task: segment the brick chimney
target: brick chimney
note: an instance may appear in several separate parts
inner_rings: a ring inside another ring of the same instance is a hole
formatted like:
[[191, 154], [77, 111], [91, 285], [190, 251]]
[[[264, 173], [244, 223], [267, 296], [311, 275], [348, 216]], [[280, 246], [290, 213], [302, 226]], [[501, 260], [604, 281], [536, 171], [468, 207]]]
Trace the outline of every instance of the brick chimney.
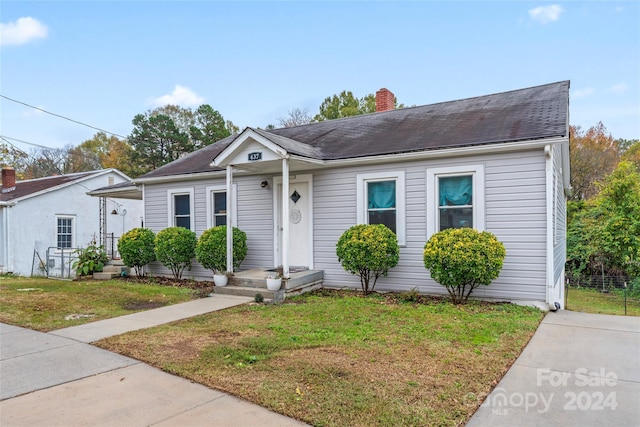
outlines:
[[15, 189], [15, 169], [11, 167], [2, 167], [2, 193], [7, 193]]
[[376, 92], [376, 112], [386, 111], [395, 109], [395, 97], [393, 93], [385, 88], [383, 88]]

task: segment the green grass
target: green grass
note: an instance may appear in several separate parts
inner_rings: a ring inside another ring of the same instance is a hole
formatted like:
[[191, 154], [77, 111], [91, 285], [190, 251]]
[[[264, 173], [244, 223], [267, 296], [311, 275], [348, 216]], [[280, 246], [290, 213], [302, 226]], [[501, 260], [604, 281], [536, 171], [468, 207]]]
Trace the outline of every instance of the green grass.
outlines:
[[[622, 291], [616, 290], [609, 293], [603, 293], [596, 289], [570, 287], [567, 291], [567, 302], [566, 307], [568, 310], [599, 314], [603, 314], [624, 315], [624, 296]], [[640, 316], [640, 298], [627, 296], [627, 315]]]
[[[184, 287], [173, 287], [150, 283], [138, 283], [121, 280], [97, 281], [66, 281], [37, 278], [26, 278], [7, 276], [0, 276], [0, 322], [42, 331], [47, 331], [86, 323], [186, 301], [196, 298], [197, 294], [194, 290]], [[71, 315], [88, 315], [74, 320], [66, 320], [65, 317]]]
[[102, 347], [134, 357], [178, 375], [249, 400], [270, 409], [317, 426], [460, 425], [467, 420], [520, 353], [543, 318], [543, 314], [535, 309], [507, 304], [470, 303], [464, 306], [456, 306], [439, 299], [423, 299], [421, 303], [405, 303], [393, 295], [363, 297], [355, 292], [333, 292], [326, 290], [289, 299], [282, 305], [245, 305], [158, 327], [106, 339], [98, 343]]

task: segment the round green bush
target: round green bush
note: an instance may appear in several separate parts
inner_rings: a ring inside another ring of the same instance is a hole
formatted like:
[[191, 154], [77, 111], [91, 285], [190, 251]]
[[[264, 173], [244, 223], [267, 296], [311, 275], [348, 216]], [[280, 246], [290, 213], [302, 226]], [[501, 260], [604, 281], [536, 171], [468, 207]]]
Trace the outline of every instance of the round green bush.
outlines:
[[185, 228], [176, 226], [167, 228], [158, 233], [155, 240], [155, 251], [157, 260], [170, 269], [176, 279], [180, 279], [185, 268], [191, 268], [191, 261], [195, 256], [195, 247], [197, 243], [196, 234], [192, 231]]
[[[209, 229], [204, 232], [199, 239], [196, 246], [195, 251], [197, 261], [204, 267], [213, 271], [214, 274], [223, 274], [227, 268], [226, 244], [227, 240], [227, 226], [218, 226]], [[238, 268], [246, 256], [247, 252], [246, 233], [235, 227], [232, 229], [233, 237], [233, 265], [234, 269]]]
[[506, 253], [504, 246], [492, 233], [484, 231], [480, 232], [471, 228], [460, 228], [456, 229], [447, 229], [434, 234], [424, 246], [424, 265], [429, 270], [433, 280], [446, 287], [454, 303], [459, 304], [465, 302], [473, 290], [480, 285], [489, 285], [500, 273]]
[[155, 234], [152, 230], [145, 228], [134, 228], [123, 234], [118, 241], [118, 251], [125, 265], [134, 269], [138, 278], [143, 277], [143, 267], [147, 264], [156, 260], [154, 248]]
[[[383, 224], [369, 225], [355, 225], [345, 231], [340, 237], [336, 247], [336, 254], [340, 263], [347, 272], [359, 275], [362, 289], [365, 295], [374, 289], [377, 279], [381, 276], [386, 276], [389, 269], [397, 265], [399, 260], [399, 247], [396, 234]], [[374, 280], [370, 287], [371, 279]]]

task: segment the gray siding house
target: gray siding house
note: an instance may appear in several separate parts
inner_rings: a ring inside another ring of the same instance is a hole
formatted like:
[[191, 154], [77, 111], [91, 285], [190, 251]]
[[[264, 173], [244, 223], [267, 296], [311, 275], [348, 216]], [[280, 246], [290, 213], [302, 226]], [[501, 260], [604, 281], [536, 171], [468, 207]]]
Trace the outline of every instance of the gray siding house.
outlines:
[[[444, 228], [469, 226], [494, 233], [505, 245], [507, 253], [502, 274], [489, 286], [475, 289], [473, 297], [564, 305], [564, 275], [566, 228], [566, 193], [569, 189], [569, 81], [562, 82], [455, 101], [394, 110], [392, 93], [382, 88], [376, 95], [379, 112], [371, 114], [286, 128], [265, 130], [250, 128], [190, 154], [134, 180], [144, 199], [145, 225], [156, 232], [173, 225], [184, 225], [199, 234], [212, 225], [233, 224], [247, 233], [248, 253], [240, 269], [284, 267], [285, 277], [293, 266], [324, 271], [324, 287], [359, 287], [359, 278], [346, 273], [338, 262], [334, 248], [341, 234], [352, 225], [363, 223], [384, 223], [396, 233], [401, 247], [400, 263], [377, 283], [377, 290], [406, 291], [416, 288], [422, 293], [445, 294], [446, 290], [431, 279], [422, 262], [423, 247], [432, 234]], [[186, 276], [210, 281], [212, 273], [196, 264]], [[149, 268], [154, 275], [171, 273], [155, 262]]]

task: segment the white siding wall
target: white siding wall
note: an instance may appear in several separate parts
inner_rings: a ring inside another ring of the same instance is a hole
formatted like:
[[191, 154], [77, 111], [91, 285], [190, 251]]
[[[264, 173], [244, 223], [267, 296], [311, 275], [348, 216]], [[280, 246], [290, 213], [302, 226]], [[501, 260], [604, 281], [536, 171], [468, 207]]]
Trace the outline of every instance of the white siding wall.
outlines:
[[[272, 187], [261, 188], [260, 183], [268, 177], [250, 177], [234, 176], [234, 183], [237, 189], [238, 221], [236, 225], [247, 234], [248, 253], [241, 266], [242, 269], [265, 267], [273, 267], [273, 228]], [[145, 225], [156, 233], [168, 227], [169, 202], [167, 198], [167, 190], [191, 188], [194, 190], [194, 216], [195, 232], [198, 237], [207, 229], [206, 186], [226, 186], [225, 177], [220, 178], [186, 182], [180, 182], [156, 184], [146, 184], [144, 188], [144, 197], [146, 212], [146, 221]], [[204, 268], [194, 260], [191, 270], [186, 270], [183, 274], [183, 278], [192, 278], [200, 280], [212, 280], [212, 272]], [[171, 271], [163, 266], [158, 262], [150, 264], [150, 273], [164, 275], [171, 275]], [[270, 176], [268, 180], [272, 184]]]
[[[113, 172], [96, 177], [47, 193], [20, 201], [13, 207], [5, 209], [9, 217], [9, 244], [11, 248], [8, 271], [12, 271], [16, 274], [30, 276], [35, 248], [44, 260], [47, 248], [57, 246], [57, 215], [65, 215], [74, 217], [74, 239], [75, 247], [86, 247], [93, 238], [99, 239], [99, 198], [89, 196], [85, 193], [91, 190], [109, 185], [108, 178], [114, 176], [114, 183], [124, 182], [123, 178]], [[140, 226], [140, 218], [143, 214], [142, 201], [118, 199], [108, 199], [107, 208], [113, 209], [113, 201], [120, 203], [127, 210], [127, 214], [123, 216], [108, 215], [108, 230], [118, 236], [124, 231]]]
[[326, 286], [342, 286], [359, 287], [359, 279], [345, 272], [337, 261], [335, 254], [335, 245], [341, 233], [356, 222], [355, 192], [356, 174], [370, 172], [406, 170], [406, 209], [407, 243], [401, 250], [399, 265], [389, 272], [389, 276], [378, 281], [377, 290], [409, 290], [416, 287], [421, 291], [431, 293], [446, 293], [445, 289], [431, 279], [423, 264], [422, 253], [427, 236], [426, 225], [426, 168], [433, 167], [485, 164], [485, 198], [486, 230], [495, 234], [506, 245], [507, 255], [501, 276], [489, 286], [476, 289], [473, 295], [496, 298], [545, 300], [545, 234], [546, 230], [545, 203], [545, 166], [543, 150], [529, 152], [422, 162], [412, 162], [403, 164], [353, 168], [340, 170], [320, 171], [314, 173], [315, 254], [315, 267], [324, 270]]
[[[363, 173], [404, 170], [406, 174], [406, 244], [401, 250], [399, 265], [390, 271], [389, 276], [379, 280], [376, 289], [406, 291], [416, 287], [423, 292], [445, 294], [446, 290], [431, 279], [423, 264], [422, 253], [427, 236], [426, 217], [427, 202], [426, 183], [426, 168], [483, 164], [485, 173], [485, 229], [495, 234], [506, 245], [507, 255], [501, 275], [488, 287], [478, 288], [473, 294], [480, 297], [538, 300], [545, 300], [545, 243], [546, 239], [545, 162], [544, 151], [540, 149], [535, 151], [400, 163], [392, 165], [364, 166], [306, 172], [313, 174], [314, 194], [314, 260], [315, 268], [324, 270], [325, 286], [359, 288], [359, 278], [345, 272], [338, 262], [335, 253], [336, 242], [345, 230], [356, 223], [356, 174]], [[249, 253], [241, 268], [270, 267], [273, 263], [273, 236], [272, 177], [235, 177], [234, 181], [238, 186], [238, 226], [247, 233]], [[194, 186], [196, 201], [196, 232], [200, 235], [205, 228], [206, 218], [198, 218], [204, 215], [204, 188], [208, 185], [224, 184], [224, 179], [185, 183], [145, 185], [146, 224], [156, 232], [167, 226], [167, 189]], [[260, 182], [266, 178], [272, 184], [264, 190], [260, 186]], [[186, 277], [197, 277], [201, 272], [195, 267]], [[155, 266], [152, 272], [168, 274], [166, 270]], [[208, 279], [210, 273], [202, 272]]]

